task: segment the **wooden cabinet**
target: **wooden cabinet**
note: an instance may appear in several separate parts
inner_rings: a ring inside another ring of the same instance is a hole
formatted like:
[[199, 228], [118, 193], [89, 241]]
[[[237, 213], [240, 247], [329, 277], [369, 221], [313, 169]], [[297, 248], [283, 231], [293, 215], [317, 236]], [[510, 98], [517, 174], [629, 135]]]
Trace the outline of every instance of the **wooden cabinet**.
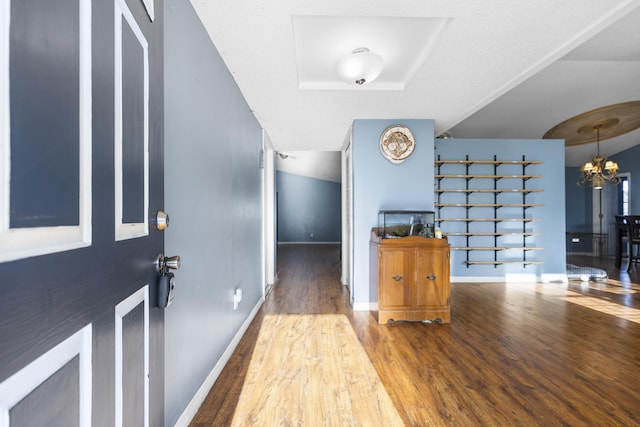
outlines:
[[386, 323], [390, 320], [399, 321], [421, 321], [426, 320], [450, 323], [450, 247], [447, 240], [414, 236], [397, 239], [380, 239], [374, 231], [370, 245], [370, 295], [374, 303], [373, 314], [379, 323]]

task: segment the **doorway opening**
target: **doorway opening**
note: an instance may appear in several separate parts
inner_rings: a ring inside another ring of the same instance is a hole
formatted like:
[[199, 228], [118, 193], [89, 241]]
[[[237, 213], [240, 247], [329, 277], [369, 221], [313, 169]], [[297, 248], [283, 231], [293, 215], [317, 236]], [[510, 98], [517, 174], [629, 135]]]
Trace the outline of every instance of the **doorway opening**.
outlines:
[[[342, 214], [343, 206], [342, 183], [342, 151], [280, 151], [275, 153], [275, 189], [276, 257], [282, 245], [331, 245], [342, 247]], [[339, 255], [334, 262], [338, 263], [341, 259]], [[280, 269], [279, 265], [275, 268]]]

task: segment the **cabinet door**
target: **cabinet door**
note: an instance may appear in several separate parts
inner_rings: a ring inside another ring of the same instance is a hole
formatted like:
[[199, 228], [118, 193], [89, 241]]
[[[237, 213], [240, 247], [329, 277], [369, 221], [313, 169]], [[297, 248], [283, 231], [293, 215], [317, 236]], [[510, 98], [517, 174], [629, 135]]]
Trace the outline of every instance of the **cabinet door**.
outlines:
[[379, 297], [379, 305], [381, 309], [393, 309], [410, 308], [412, 304], [412, 294], [413, 270], [412, 266], [413, 258], [412, 250], [407, 250], [396, 249], [392, 250], [381, 250], [379, 254], [380, 258]]
[[444, 250], [425, 250], [421, 249], [416, 251], [416, 274], [414, 292], [415, 307], [424, 308], [442, 308], [448, 306], [450, 293], [449, 278], [449, 264], [448, 251]]

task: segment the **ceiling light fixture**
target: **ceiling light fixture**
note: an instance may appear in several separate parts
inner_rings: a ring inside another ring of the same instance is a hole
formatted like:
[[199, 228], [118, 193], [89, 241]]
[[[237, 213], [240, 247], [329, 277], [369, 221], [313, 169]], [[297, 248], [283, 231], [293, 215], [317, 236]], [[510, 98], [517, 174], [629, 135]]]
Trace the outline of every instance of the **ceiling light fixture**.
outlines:
[[581, 178], [577, 185], [584, 187], [591, 187], [600, 190], [605, 186], [616, 185], [620, 183], [620, 177], [617, 176], [618, 166], [616, 162], [609, 160], [605, 157], [601, 156], [599, 150], [599, 144], [601, 124], [597, 124], [592, 127], [596, 132], [597, 153], [590, 161], [585, 163], [580, 169]]
[[384, 61], [380, 55], [372, 52], [366, 47], [354, 49], [353, 52], [340, 59], [337, 65], [337, 71], [340, 78], [344, 81], [351, 84], [363, 85], [374, 81], [380, 74], [382, 70]]

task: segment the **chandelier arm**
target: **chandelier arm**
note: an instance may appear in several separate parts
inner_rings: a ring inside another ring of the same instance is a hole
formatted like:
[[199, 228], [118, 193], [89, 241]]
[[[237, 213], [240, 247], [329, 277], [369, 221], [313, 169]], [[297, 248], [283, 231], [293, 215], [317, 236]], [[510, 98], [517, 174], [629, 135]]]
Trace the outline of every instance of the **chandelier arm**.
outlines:
[[595, 126], [596, 132], [597, 152], [596, 156], [592, 158], [590, 162], [586, 162], [580, 169], [581, 179], [578, 183], [579, 186], [584, 187], [591, 187], [595, 189], [601, 189], [606, 186], [616, 185], [620, 183], [621, 179], [617, 175], [618, 166], [616, 162], [607, 160], [609, 159], [600, 155], [599, 148], [599, 141], [600, 125]]

